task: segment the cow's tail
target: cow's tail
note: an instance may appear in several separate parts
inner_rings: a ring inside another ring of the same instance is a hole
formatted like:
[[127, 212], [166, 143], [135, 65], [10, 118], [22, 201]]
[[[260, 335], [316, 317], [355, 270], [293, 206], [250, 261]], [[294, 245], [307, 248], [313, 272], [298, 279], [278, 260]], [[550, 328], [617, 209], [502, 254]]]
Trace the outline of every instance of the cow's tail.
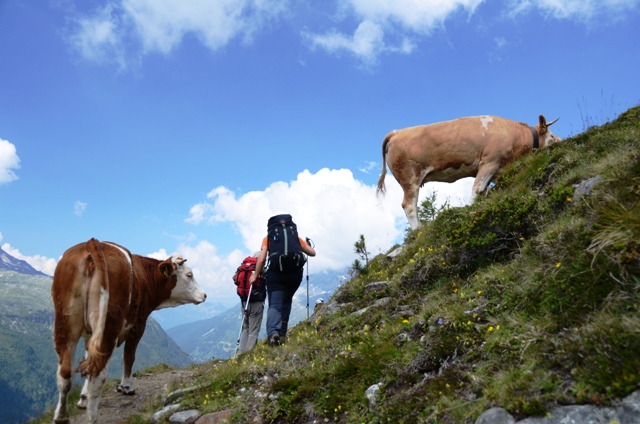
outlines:
[[390, 139], [394, 132], [392, 132], [387, 135], [383, 141], [382, 146], [382, 171], [378, 183], [376, 192], [384, 194], [385, 192], [385, 180], [387, 169], [387, 165], [386, 160], [388, 149], [388, 144]]
[[79, 370], [83, 376], [96, 376], [105, 368], [111, 353], [103, 348], [103, 344], [109, 298], [109, 284], [108, 269], [102, 248], [99, 241], [93, 238], [86, 243], [89, 254], [85, 260], [85, 279], [86, 283], [85, 292], [85, 326], [92, 333], [86, 345], [86, 358], [80, 362]]

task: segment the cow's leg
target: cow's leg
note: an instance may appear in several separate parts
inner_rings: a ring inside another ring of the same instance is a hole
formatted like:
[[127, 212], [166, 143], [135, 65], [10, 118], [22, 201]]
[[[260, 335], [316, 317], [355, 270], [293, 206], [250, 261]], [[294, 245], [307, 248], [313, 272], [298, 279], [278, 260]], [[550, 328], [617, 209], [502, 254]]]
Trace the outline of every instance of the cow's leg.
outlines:
[[87, 380], [86, 387], [87, 385], [87, 406], [88, 424], [94, 424], [98, 422], [98, 407], [100, 400], [102, 389], [107, 377], [107, 366], [96, 376], [90, 376]]
[[414, 230], [418, 228], [420, 224], [418, 216], [418, 189], [414, 190], [406, 191], [403, 199], [402, 206], [410, 226]]
[[132, 376], [132, 369], [135, 359], [136, 350], [143, 333], [146, 326], [146, 322], [137, 324], [130, 334], [129, 338], [126, 340], [123, 352], [123, 375], [121, 380], [121, 384], [117, 385], [117, 390], [123, 394], [128, 395], [134, 395], [135, 391], [134, 380]]
[[473, 199], [477, 195], [483, 193], [487, 188], [491, 180], [499, 169], [499, 165], [487, 165], [485, 164], [480, 167], [476, 176], [473, 187]]
[[[88, 390], [88, 378], [85, 378], [85, 379], [82, 390], [81, 391], [80, 397], [77, 403], [78, 408], [82, 409], [86, 409], [87, 408]], [[87, 353], [85, 350], [85, 358], [87, 357]]]
[[420, 225], [418, 214], [418, 206], [419, 190], [422, 184], [426, 182], [425, 180], [429, 172], [429, 169], [422, 169], [418, 166], [413, 167], [408, 167], [408, 168], [398, 180], [407, 181], [403, 184], [401, 184], [404, 194], [402, 205], [411, 228], [413, 230], [417, 229]]
[[87, 377], [84, 382], [83, 386], [79, 400], [77, 404], [78, 408], [82, 409], [86, 409], [87, 407], [88, 391], [89, 390], [88, 385], [89, 381]]
[[59, 393], [58, 402], [54, 414], [54, 423], [58, 424], [69, 423], [69, 418], [67, 402], [68, 397], [72, 384], [72, 373], [71, 368], [76, 346], [74, 343], [73, 346], [70, 346], [63, 350], [58, 352], [59, 358], [59, 363], [57, 371], [57, 385]]
[[[56, 408], [54, 414], [54, 423], [69, 423], [68, 404], [68, 395], [72, 386], [72, 367], [76, 349], [79, 334], [73, 334], [72, 329], [67, 323], [67, 326], [61, 325], [54, 325], [54, 339], [55, 349], [58, 355], [59, 360], [56, 377], [59, 396]], [[66, 343], [70, 340], [75, 340], [75, 342]], [[62, 329], [66, 329], [63, 333]]]

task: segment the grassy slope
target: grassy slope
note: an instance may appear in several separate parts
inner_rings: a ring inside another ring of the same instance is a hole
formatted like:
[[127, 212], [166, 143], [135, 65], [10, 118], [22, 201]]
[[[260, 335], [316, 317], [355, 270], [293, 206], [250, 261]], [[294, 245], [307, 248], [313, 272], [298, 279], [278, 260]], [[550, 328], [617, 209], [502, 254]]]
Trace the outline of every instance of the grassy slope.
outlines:
[[[234, 407], [236, 422], [251, 422], [258, 413], [269, 423], [310, 422], [316, 419], [347, 423], [405, 422], [472, 423], [488, 407], [501, 405], [517, 417], [539, 415], [554, 405], [576, 403], [608, 404], [636, 389], [640, 381], [640, 256], [637, 244], [640, 237], [640, 106], [623, 113], [615, 122], [592, 128], [552, 148], [539, 150], [509, 167], [490, 194], [467, 207], [450, 209], [406, 237], [404, 252], [393, 262], [380, 254], [369, 265], [367, 272], [346, 283], [331, 299], [343, 305], [338, 312], [295, 326], [285, 347], [270, 348], [262, 344], [236, 361], [211, 362], [203, 367], [203, 389], [186, 398], [186, 404], [207, 412]], [[374, 383], [383, 383], [378, 410], [370, 412], [364, 391]], [[597, 175], [603, 179], [578, 199], [574, 186]], [[384, 292], [367, 293], [366, 284], [377, 281], [391, 282]], [[384, 297], [391, 297], [389, 303], [368, 308], [363, 314], [351, 314]]]

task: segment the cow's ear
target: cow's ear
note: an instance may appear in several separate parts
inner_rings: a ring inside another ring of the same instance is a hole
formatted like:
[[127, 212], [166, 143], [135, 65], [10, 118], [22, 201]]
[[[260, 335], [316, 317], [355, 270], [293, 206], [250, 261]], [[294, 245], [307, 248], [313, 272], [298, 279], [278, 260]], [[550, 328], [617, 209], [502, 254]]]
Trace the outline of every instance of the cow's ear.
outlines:
[[539, 127], [540, 135], [542, 135], [546, 133], [547, 131], [547, 125], [545, 117], [543, 115], [539, 115]]
[[168, 260], [161, 262], [158, 266], [158, 267], [160, 271], [164, 276], [168, 278], [173, 272], [174, 270], [174, 264], [169, 260]]

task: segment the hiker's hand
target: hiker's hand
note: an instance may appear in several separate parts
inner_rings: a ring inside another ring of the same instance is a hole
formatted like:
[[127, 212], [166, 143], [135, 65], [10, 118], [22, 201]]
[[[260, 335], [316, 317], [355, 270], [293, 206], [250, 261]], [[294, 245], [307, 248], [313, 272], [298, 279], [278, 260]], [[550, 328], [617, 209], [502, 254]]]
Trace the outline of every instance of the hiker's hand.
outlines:
[[253, 273], [250, 278], [249, 280], [249, 284], [252, 285], [253, 285], [257, 278], [256, 273]]

